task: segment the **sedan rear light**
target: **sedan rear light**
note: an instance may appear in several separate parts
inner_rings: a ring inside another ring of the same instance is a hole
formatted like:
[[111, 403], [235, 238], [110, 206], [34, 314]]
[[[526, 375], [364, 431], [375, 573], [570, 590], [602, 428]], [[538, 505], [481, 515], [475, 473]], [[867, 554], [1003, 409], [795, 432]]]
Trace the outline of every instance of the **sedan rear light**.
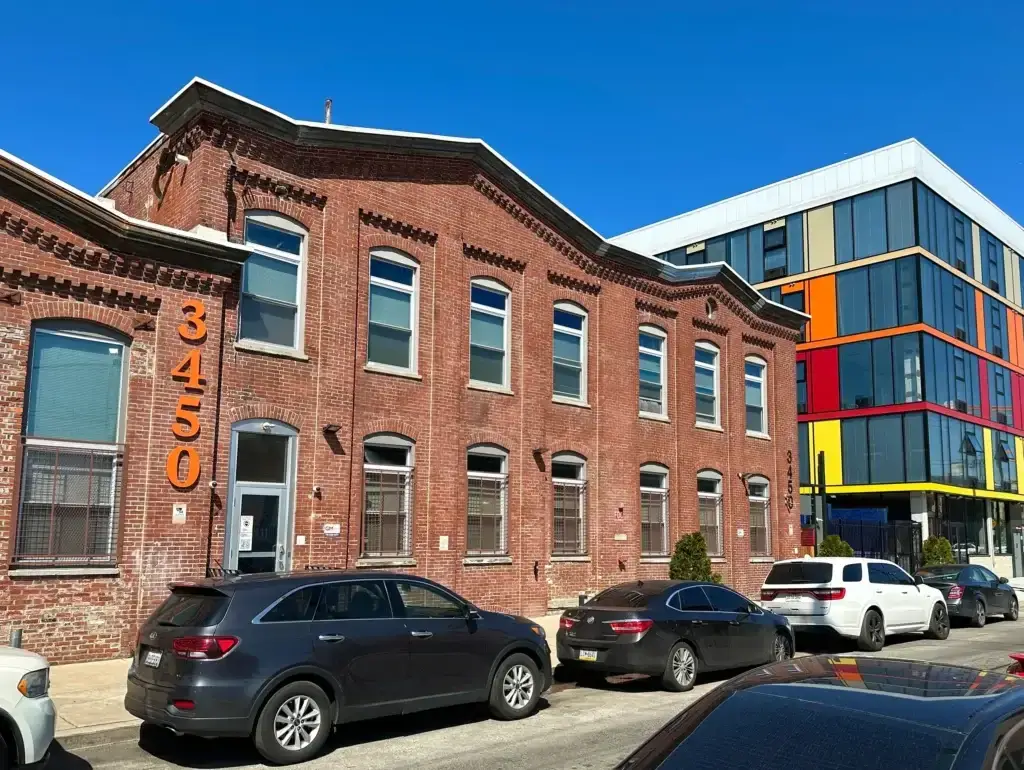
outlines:
[[618, 634], [642, 634], [649, 630], [653, 625], [654, 621], [650, 619], [632, 619], [628, 620], [612, 621], [609, 624], [612, 631]]
[[173, 700], [172, 705], [177, 709], [183, 711], [191, 711], [195, 709], [195, 705], [194, 701], [188, 700]]
[[559, 628], [565, 630], [569, 630], [575, 625], [576, 621], [575, 619], [567, 617], [561, 617], [559, 623]]
[[955, 585], [950, 588], [948, 595], [948, 600], [958, 600], [962, 598], [964, 593], [963, 587], [959, 585]]
[[175, 655], [181, 658], [204, 660], [210, 660], [222, 658], [238, 645], [239, 640], [235, 637], [225, 636], [190, 636], [173, 639], [172, 648]]
[[846, 593], [846, 587], [815, 589], [810, 592], [817, 600], [827, 601], [840, 600], [844, 598]]

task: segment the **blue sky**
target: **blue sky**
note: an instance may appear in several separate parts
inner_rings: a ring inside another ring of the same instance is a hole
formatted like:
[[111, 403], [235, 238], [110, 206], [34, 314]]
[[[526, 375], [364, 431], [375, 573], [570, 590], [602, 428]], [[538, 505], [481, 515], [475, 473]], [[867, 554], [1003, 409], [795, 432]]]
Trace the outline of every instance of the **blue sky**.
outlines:
[[914, 135], [1019, 222], [1024, 221], [1024, 57], [1019, 48], [1024, 2], [894, 0], [847, 2], [523, 2], [265, 2], [68, 2], [16, 3], [4, 10], [4, 92], [0, 105], [0, 147], [89, 192], [95, 192], [156, 134], [147, 117], [195, 74], [296, 117], [321, 120], [324, 98], [333, 97], [335, 123], [482, 137], [598, 231], [611, 235]]

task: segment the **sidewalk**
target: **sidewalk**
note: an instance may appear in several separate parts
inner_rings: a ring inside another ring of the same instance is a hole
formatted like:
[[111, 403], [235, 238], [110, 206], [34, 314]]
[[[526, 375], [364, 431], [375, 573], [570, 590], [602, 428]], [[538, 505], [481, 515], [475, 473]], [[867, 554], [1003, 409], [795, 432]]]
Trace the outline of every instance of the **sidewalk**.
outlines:
[[[126, 738], [131, 736], [140, 722], [125, 711], [123, 705], [125, 686], [130, 658], [107, 661], [60, 665], [51, 667], [51, 680], [50, 695], [55, 704], [58, 717], [56, 735], [66, 749], [103, 742], [123, 732]], [[554, 614], [532, 619], [547, 632], [551, 647], [558, 628], [559, 614]], [[557, 662], [552, 648], [552, 666]]]

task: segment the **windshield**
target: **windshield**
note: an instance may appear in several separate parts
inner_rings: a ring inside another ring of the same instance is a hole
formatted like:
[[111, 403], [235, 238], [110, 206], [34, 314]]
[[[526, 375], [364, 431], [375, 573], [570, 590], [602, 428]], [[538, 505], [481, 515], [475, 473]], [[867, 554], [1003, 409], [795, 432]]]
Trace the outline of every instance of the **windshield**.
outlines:
[[587, 604], [587, 606], [645, 608], [648, 602], [649, 594], [635, 584], [629, 584], [610, 588], [602, 592]]
[[765, 581], [765, 585], [808, 584], [823, 584], [831, 581], [833, 572], [833, 565], [826, 562], [800, 561], [802, 562], [788, 562], [778, 563], [774, 565]]
[[175, 588], [172, 593], [151, 617], [151, 621], [163, 626], [181, 627], [186, 626], [206, 626], [215, 625], [222, 617], [229, 600], [228, 596], [216, 591], [206, 591], [201, 589]]

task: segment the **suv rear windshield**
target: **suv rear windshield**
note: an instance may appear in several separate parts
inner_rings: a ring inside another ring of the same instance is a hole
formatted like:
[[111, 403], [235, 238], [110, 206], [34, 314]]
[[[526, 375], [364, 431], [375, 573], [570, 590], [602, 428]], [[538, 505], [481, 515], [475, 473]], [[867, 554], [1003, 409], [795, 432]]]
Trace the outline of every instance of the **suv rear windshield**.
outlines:
[[641, 588], [633, 584], [609, 588], [600, 593], [587, 604], [590, 606], [646, 608], [650, 595]]
[[217, 624], [222, 618], [229, 602], [229, 597], [215, 590], [189, 587], [175, 587], [170, 595], [151, 617], [151, 621], [159, 625], [179, 627], [194, 626], [209, 626]]
[[832, 579], [833, 567], [831, 563], [823, 562], [803, 561], [801, 562], [792, 562], [778, 563], [774, 565], [765, 581], [765, 585], [782, 584], [818, 584], [829, 583]]

